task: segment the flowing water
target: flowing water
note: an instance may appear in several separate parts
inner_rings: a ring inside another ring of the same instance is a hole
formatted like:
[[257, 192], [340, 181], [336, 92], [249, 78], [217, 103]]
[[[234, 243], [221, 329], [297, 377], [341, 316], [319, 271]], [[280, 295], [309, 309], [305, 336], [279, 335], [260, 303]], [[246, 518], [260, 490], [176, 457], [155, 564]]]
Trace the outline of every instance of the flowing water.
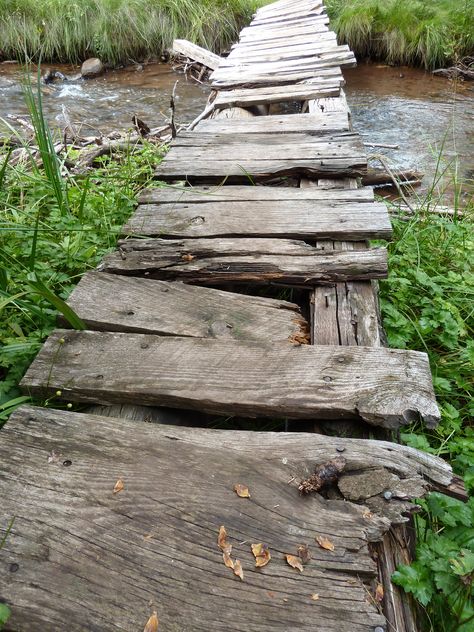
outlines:
[[[394, 166], [418, 170], [425, 173], [425, 187], [429, 184], [436, 170], [437, 153], [443, 146], [445, 162], [459, 156], [460, 176], [472, 179], [474, 171], [474, 84], [467, 82], [452, 82], [415, 69], [391, 67], [373, 64], [361, 64], [358, 68], [344, 72], [347, 83], [346, 90], [356, 130], [362, 134], [365, 142], [400, 146], [398, 151], [368, 146], [368, 153], [384, 153]], [[108, 72], [101, 77], [86, 81], [79, 79], [43, 86], [43, 104], [47, 117], [53, 125], [63, 126], [62, 110], [65, 105], [72, 121], [81, 127], [83, 134], [114, 131], [131, 127], [132, 116], [136, 114], [152, 128], [163, 124], [169, 115], [169, 102], [174, 84], [178, 79], [176, 117], [179, 123], [189, 122], [203, 110], [209, 89], [173, 72], [169, 65], [158, 63]], [[13, 64], [0, 64], [0, 117], [25, 114], [26, 110], [23, 100], [20, 82], [22, 74], [21, 69]], [[69, 66], [54, 66], [71, 78], [79, 69]]]

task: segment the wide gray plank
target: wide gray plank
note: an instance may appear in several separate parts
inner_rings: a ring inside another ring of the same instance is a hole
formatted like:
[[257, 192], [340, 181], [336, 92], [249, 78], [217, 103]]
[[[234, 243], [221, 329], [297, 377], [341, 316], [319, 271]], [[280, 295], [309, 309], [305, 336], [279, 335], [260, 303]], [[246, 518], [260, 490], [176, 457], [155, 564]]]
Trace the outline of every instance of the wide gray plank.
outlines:
[[291, 202], [314, 202], [318, 205], [322, 202], [340, 205], [350, 202], [366, 203], [374, 201], [374, 193], [372, 187], [365, 187], [350, 190], [344, 189], [325, 189], [321, 187], [310, 189], [304, 189], [295, 187], [259, 186], [203, 186], [187, 187], [166, 185], [159, 187], [151, 187], [142, 191], [138, 198], [140, 204], [156, 203], [173, 205], [179, 203], [206, 204], [210, 202], [218, 203], [249, 202], [269, 202], [284, 201], [289, 203], [288, 207], [292, 206]]
[[338, 96], [340, 92], [340, 83], [335, 81], [331, 78], [328, 82], [315, 84], [299, 84], [279, 86], [271, 86], [259, 88], [240, 89], [219, 91], [214, 103], [215, 108], [234, 107], [247, 107], [252, 105], [261, 104], [277, 103], [289, 101], [304, 101], [324, 97]]
[[304, 133], [320, 137], [324, 134], [333, 135], [338, 132], [345, 132], [350, 130], [349, 123], [349, 118], [347, 114], [337, 112], [329, 114], [325, 117], [311, 114], [276, 115], [258, 116], [251, 119], [234, 120], [208, 119], [201, 121], [195, 130], [200, 133], [241, 135], [258, 134]]
[[182, 280], [189, 283], [200, 283], [208, 285], [217, 285], [228, 282], [239, 283], [254, 283], [308, 286], [315, 282], [331, 283], [339, 280], [381, 278], [387, 275], [386, 249], [376, 249], [354, 252], [324, 252], [303, 242], [285, 239], [245, 238], [197, 238], [176, 240], [166, 239], [131, 239], [122, 241], [118, 252], [114, 252], [105, 257], [99, 268], [104, 271], [121, 274], [145, 276], [166, 280]]
[[140, 234], [149, 236], [172, 237], [216, 237], [220, 236], [267, 237], [279, 237], [309, 239], [331, 238], [353, 240], [364, 239], [389, 238], [392, 233], [390, 219], [385, 204], [372, 202], [367, 204], [346, 202], [342, 204], [332, 204], [328, 202], [319, 202], [296, 201], [289, 207], [287, 201], [258, 202], [237, 202], [229, 203], [213, 202], [212, 198], [207, 204], [200, 203], [195, 205], [185, 202], [173, 204], [140, 204], [121, 232], [125, 234]]
[[89, 272], [81, 280], [67, 301], [68, 305], [73, 308], [89, 329], [206, 338], [227, 338], [239, 340], [302, 341], [308, 338], [308, 325], [302, 316], [297, 305], [284, 301], [250, 296], [184, 284], [106, 274], [101, 272]]
[[[303, 632], [371, 632], [385, 621], [366, 594], [377, 570], [369, 552], [367, 538], [380, 540], [388, 522], [352, 502], [328, 501], [316, 494], [310, 499], [299, 496], [296, 481], [288, 485], [289, 478], [305, 478], [318, 465], [338, 455], [343, 446], [348, 475], [375, 466], [389, 469], [403, 479], [421, 475], [447, 485], [452, 478], [449, 466], [437, 458], [396, 444], [325, 437], [306, 433], [268, 433], [182, 428], [26, 406], [15, 412], [3, 430], [0, 445], [0, 538], [14, 515], [15, 522], [2, 550], [2, 599], [13, 609], [9, 628], [18, 632], [83, 631], [126, 632], [143, 630], [152, 610], [156, 609], [162, 630], [269, 632], [297, 629]], [[220, 525], [226, 526], [234, 559], [241, 559], [245, 580], [241, 582], [224, 565], [216, 541]], [[302, 574], [289, 567], [282, 556], [307, 542], [313, 556]], [[264, 569], [256, 569], [249, 547], [252, 542], [267, 542], [273, 558]], [[240, 499], [232, 490], [236, 483], [248, 484], [252, 499]], [[334, 552], [319, 549], [313, 538], [327, 536], [335, 546]], [[118, 478], [123, 478], [124, 490], [115, 495], [112, 491]], [[310, 598], [317, 591], [318, 601]]]
[[275, 345], [271, 343], [241, 342], [206, 339], [166, 337], [138, 334], [57, 330], [48, 339], [28, 370], [21, 384], [23, 391], [38, 396], [52, 396], [59, 390], [64, 400], [109, 404], [118, 403], [132, 403], [201, 410], [211, 413], [257, 417], [321, 418], [359, 417], [372, 424], [393, 429], [420, 417], [430, 428], [437, 424], [440, 416], [434, 395], [427, 355], [420, 352], [380, 348], [295, 345]]

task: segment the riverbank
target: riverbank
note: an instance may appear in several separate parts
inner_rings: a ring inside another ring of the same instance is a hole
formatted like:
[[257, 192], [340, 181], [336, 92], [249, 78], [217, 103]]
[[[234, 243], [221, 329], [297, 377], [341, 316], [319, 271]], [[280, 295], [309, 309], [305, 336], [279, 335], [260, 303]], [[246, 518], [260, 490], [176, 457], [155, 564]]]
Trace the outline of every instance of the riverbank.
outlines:
[[474, 4], [469, 0], [328, 0], [326, 2], [333, 30], [337, 33], [341, 43], [347, 43], [358, 58], [369, 58], [396, 65], [406, 65], [419, 66], [431, 70], [455, 63], [474, 52]]
[[259, 4], [259, 0], [182, 0], [176, 3], [165, 0], [118, 0], [112, 4], [106, 0], [82, 0], [78, 3], [64, 0], [0, 0], [0, 60], [15, 60], [24, 61], [26, 57], [33, 61], [73, 63], [78, 63], [89, 57], [98, 57], [111, 66], [158, 57], [169, 48], [175, 38], [185, 38], [212, 50], [221, 51], [237, 39], [240, 29], [248, 20]]

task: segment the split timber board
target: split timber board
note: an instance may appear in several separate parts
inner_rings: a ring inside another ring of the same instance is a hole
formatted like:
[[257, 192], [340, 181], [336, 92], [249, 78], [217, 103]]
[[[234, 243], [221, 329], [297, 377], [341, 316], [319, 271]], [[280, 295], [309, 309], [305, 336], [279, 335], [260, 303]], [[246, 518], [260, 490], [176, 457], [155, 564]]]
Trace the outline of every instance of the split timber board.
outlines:
[[348, 53], [349, 51], [346, 45], [336, 47], [331, 42], [325, 43], [318, 46], [312, 46], [308, 51], [303, 50], [299, 52], [299, 48], [290, 47], [284, 48], [280, 51], [276, 50], [267, 51], [263, 50], [255, 51], [239, 51], [229, 56], [220, 66], [222, 68], [238, 66], [243, 67], [248, 64], [275, 63], [298, 59], [305, 63], [312, 59], [323, 58], [327, 55], [331, 55], [336, 52], [341, 53]]
[[210, 181], [221, 181], [226, 178], [246, 180], [250, 177], [257, 180], [278, 176], [301, 175], [329, 177], [362, 176], [367, 172], [367, 158], [364, 146], [358, 135], [349, 133], [329, 135], [320, 138], [304, 133], [283, 132], [279, 134], [256, 133], [248, 136], [244, 135], [219, 134], [215, 135], [195, 131], [182, 133], [174, 140], [168, 153], [155, 172], [155, 177], [167, 181], [204, 178]]
[[233, 120], [230, 126], [227, 120], [217, 119], [208, 119], [201, 121], [197, 127], [199, 133], [217, 134], [246, 135], [257, 133], [261, 134], [303, 133], [321, 137], [328, 134], [350, 132], [349, 118], [347, 114], [342, 112], [332, 112], [324, 116], [311, 114], [275, 115], [257, 116], [249, 119]]
[[[47, 409], [24, 407], [16, 411], [3, 429], [0, 445], [0, 529], [16, 518], [1, 556], [2, 598], [13, 610], [8, 628], [20, 632], [63, 630], [113, 632], [143, 630], [153, 608], [159, 613], [160, 629], [199, 632], [299, 630], [303, 632], [370, 632], [386, 622], [366, 595], [377, 571], [368, 549], [368, 539], [380, 539], [387, 524], [361, 506], [342, 501], [326, 501], [317, 495], [303, 499], [287, 480], [307, 476], [315, 466], [339, 455], [343, 445], [349, 474], [365, 467], [386, 467], [402, 478], [423, 475], [447, 484], [453, 478], [448, 466], [439, 459], [396, 445], [374, 441], [351, 440], [296, 433], [287, 434], [181, 428]], [[224, 524], [245, 572], [243, 583], [224, 565], [217, 544], [217, 531]], [[313, 557], [302, 574], [288, 566], [282, 556], [304, 543], [309, 544]], [[257, 570], [248, 543], [267, 542], [273, 558], [267, 567]], [[232, 490], [237, 481], [249, 485], [252, 499], [240, 499]], [[320, 550], [313, 538], [326, 536], [334, 543], [335, 551]], [[122, 476], [124, 491], [113, 495], [113, 487]], [[310, 598], [317, 591], [318, 601]]]
[[316, 283], [331, 283], [348, 280], [384, 278], [387, 274], [387, 254], [385, 249], [379, 248], [353, 252], [325, 252], [301, 241], [285, 239], [251, 238], [201, 238], [180, 240], [152, 238], [148, 239], [130, 239], [119, 242], [119, 250], [107, 255], [99, 266], [100, 271], [118, 274], [147, 277], [164, 280], [180, 280], [190, 283], [201, 283], [205, 285], [219, 285], [223, 283], [267, 283], [308, 287]]
[[302, 83], [293, 85], [279, 86], [269, 86], [264, 88], [244, 89], [246, 88], [224, 91], [220, 91], [213, 103], [214, 107], [217, 109], [229, 107], [249, 107], [253, 105], [287, 102], [298, 102], [325, 97], [338, 96], [340, 93], [340, 82], [331, 79], [327, 82], [321, 82], [317, 84]]
[[206, 196], [204, 192], [201, 201], [195, 204], [189, 203], [181, 192], [175, 191], [175, 202], [141, 204], [122, 230], [123, 234], [180, 238], [207, 237], [274, 237], [304, 239], [342, 239], [351, 240], [389, 238], [392, 233], [390, 219], [385, 204], [373, 202], [365, 203], [344, 201], [340, 204], [328, 195], [326, 200], [293, 199], [290, 206], [286, 199], [267, 201], [243, 201], [233, 200], [229, 197], [224, 201], [216, 201], [211, 194]]
[[201, 47], [186, 40], [180, 39], [174, 39], [172, 47], [172, 54], [179, 55], [192, 59], [212, 70], [214, 70], [219, 66], [222, 61], [221, 57]]
[[233, 416], [266, 417], [284, 417], [301, 419], [353, 417], [363, 419], [372, 424], [394, 429], [419, 417], [431, 428], [439, 421], [439, 412], [435, 400], [427, 355], [419, 352], [381, 348], [296, 345], [191, 338], [165, 337], [142, 334], [56, 330], [47, 340], [20, 384], [24, 392], [34, 396], [49, 397], [60, 391], [63, 400], [106, 404], [123, 403], [188, 409]]
[[302, 316], [297, 305], [284, 301], [251, 296], [188, 285], [177, 282], [169, 282], [107, 274], [100, 272], [88, 272], [81, 280], [69, 298], [67, 303], [85, 323], [88, 329], [106, 331], [117, 331], [203, 338], [226, 338], [238, 340], [271, 341], [278, 342], [308, 339], [309, 326]]

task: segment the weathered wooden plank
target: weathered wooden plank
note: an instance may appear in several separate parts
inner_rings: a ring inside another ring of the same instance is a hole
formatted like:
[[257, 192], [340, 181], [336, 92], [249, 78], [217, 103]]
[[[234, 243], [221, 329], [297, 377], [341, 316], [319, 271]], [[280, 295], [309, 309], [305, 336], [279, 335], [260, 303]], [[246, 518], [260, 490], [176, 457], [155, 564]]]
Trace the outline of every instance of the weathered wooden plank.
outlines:
[[368, 203], [374, 201], [374, 193], [372, 187], [365, 187], [353, 190], [335, 189], [329, 190], [322, 187], [311, 189], [300, 189], [295, 187], [259, 186], [234, 186], [230, 185], [213, 187], [209, 186], [183, 187], [171, 185], [167, 186], [148, 188], [141, 192], [138, 199], [140, 204], [155, 203], [165, 204], [188, 203], [197, 204], [201, 203], [206, 204], [210, 201], [217, 203], [248, 202], [304, 201], [320, 203], [324, 201], [333, 204], [344, 204], [348, 202]]
[[340, 83], [330, 79], [329, 82], [316, 84], [300, 84], [247, 89], [238, 89], [219, 92], [214, 102], [215, 108], [234, 107], [246, 107], [258, 104], [276, 103], [290, 101], [305, 101], [309, 99], [319, 98], [323, 96], [337, 96], [340, 92]]
[[425, 353], [381, 348], [277, 345], [264, 343], [102, 332], [57, 330], [48, 339], [21, 382], [23, 391], [38, 396], [50, 396], [60, 391], [63, 399], [69, 401], [104, 403], [134, 403], [200, 410], [211, 413], [260, 417], [321, 418], [359, 417], [372, 424], [394, 429], [419, 417], [430, 427], [436, 426], [440, 416], [434, 395], [428, 359]]
[[85, 323], [89, 329], [206, 338], [227, 338], [239, 340], [302, 341], [309, 337], [309, 328], [297, 305], [284, 301], [243, 295], [195, 286], [95, 272], [89, 272], [84, 276], [67, 301]]
[[251, 74], [248, 71], [244, 73], [236, 73], [233, 77], [230, 73], [218, 80], [213, 80], [212, 87], [218, 90], [244, 86], [285, 85], [311, 79], [318, 75], [322, 75], [325, 72], [323, 76], [332, 78], [342, 86], [344, 80], [340, 68], [340, 64], [338, 60], [324, 61], [308, 69], [302, 69], [276, 70], [267, 72], [265, 69], [261, 69]]
[[301, 50], [300, 47], [286, 47], [281, 50], [259, 51], [234, 50], [221, 64], [221, 67], [228, 68], [250, 64], [261, 64], [281, 62], [285, 62], [293, 60], [299, 60], [307, 62], [315, 59], [328, 57], [328, 55], [348, 53], [350, 48], [346, 45], [336, 47], [330, 42], [328, 43], [323, 43], [318, 46], [313, 45], [305, 50]]
[[210, 69], [215, 70], [220, 64], [223, 58], [189, 41], [181, 39], [174, 39], [172, 47], [172, 53], [176, 55], [182, 55], [196, 61]]
[[[420, 475], [448, 484], [452, 477], [449, 466], [433, 456], [389, 443], [351, 440], [298, 433], [235, 432], [173, 427], [48, 409], [25, 407], [16, 411], [2, 431], [0, 485], [0, 538], [14, 515], [16, 520], [2, 550], [2, 599], [13, 609], [8, 628], [21, 632], [59, 630], [112, 632], [142, 630], [153, 609], [157, 610], [162, 630], [250, 630], [272, 632], [276, 629], [334, 632], [371, 632], [385, 621], [367, 595], [368, 583], [375, 575], [375, 565], [369, 554], [367, 539], [380, 539], [388, 524], [354, 503], [301, 497], [288, 479], [306, 477], [316, 465], [335, 457], [343, 448], [349, 473], [374, 466], [386, 467], [402, 478]], [[241, 582], [224, 565], [216, 543], [219, 526], [226, 525], [235, 558], [242, 560], [245, 581]], [[286, 564], [282, 556], [305, 543], [309, 544], [313, 558], [300, 575]], [[264, 569], [256, 569], [249, 547], [252, 542], [267, 542], [273, 558]], [[239, 499], [232, 489], [237, 482], [249, 485], [252, 499]], [[335, 544], [334, 552], [320, 550], [313, 538], [323, 535]], [[112, 491], [119, 477], [124, 481], [124, 490], [114, 495]], [[310, 598], [317, 591], [318, 601]]]
[[136, 234], [165, 237], [231, 237], [235, 236], [250, 237], [277, 237], [301, 239], [345, 239], [350, 240], [388, 238], [392, 235], [390, 219], [385, 204], [372, 202], [367, 204], [346, 202], [342, 205], [326, 201], [320, 202], [294, 201], [290, 210], [287, 201], [255, 202], [250, 205], [246, 202], [236, 202], [226, 203], [214, 202], [211, 197], [207, 204], [201, 203], [194, 205], [184, 202], [177, 202], [173, 205], [141, 204], [121, 231], [125, 234]]
[[334, 32], [328, 31], [324, 33], [319, 33], [317, 39], [309, 35], [297, 36], [290, 39], [280, 38], [267, 42], [250, 42], [234, 44], [230, 50], [245, 53], [258, 50], [263, 51], [272, 52], [276, 49], [286, 49], [293, 48], [298, 49], [313, 46], [318, 46], [332, 42], [334, 46], [337, 46], [337, 38]]
[[377, 278], [385, 277], [387, 272], [385, 248], [356, 252], [325, 252], [303, 242], [285, 239], [245, 238], [197, 238], [176, 240], [166, 239], [132, 239], [121, 241], [119, 251], [107, 255], [99, 267], [103, 271], [127, 275], [137, 275], [166, 280], [182, 280], [188, 283], [201, 283], [207, 285], [219, 285], [223, 283], [254, 283], [308, 286], [316, 282], [329, 283], [339, 280]]
[[341, 132], [349, 131], [349, 120], [346, 113], [331, 113], [324, 117], [309, 114], [277, 115], [257, 116], [250, 119], [237, 120], [230, 122], [217, 119], [207, 119], [200, 122], [196, 129], [199, 133], [204, 132], [210, 134], [229, 134], [234, 135], [262, 133], [272, 134], [289, 133], [306, 133], [319, 136]]
[[180, 180], [189, 178], [204, 177], [211, 181], [221, 180], [228, 177], [263, 179], [278, 175], [349, 176], [365, 175], [367, 168], [367, 159], [365, 149], [359, 136], [347, 133], [319, 138], [307, 133], [253, 134], [249, 137], [225, 134], [217, 135], [195, 132], [185, 132], [177, 138], [166, 156], [155, 172], [157, 178], [167, 180]]

